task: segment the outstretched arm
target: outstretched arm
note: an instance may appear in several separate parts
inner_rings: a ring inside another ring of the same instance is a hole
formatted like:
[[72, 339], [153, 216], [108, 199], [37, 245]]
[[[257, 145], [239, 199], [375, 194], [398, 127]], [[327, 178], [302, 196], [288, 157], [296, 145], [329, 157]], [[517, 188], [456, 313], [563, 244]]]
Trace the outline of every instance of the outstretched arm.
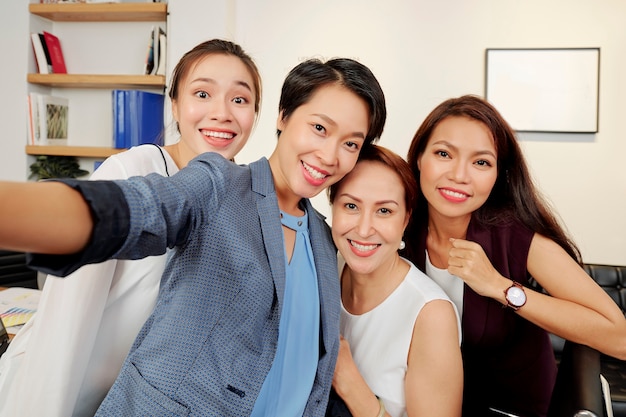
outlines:
[[40, 182], [34, 183], [0, 182], [0, 248], [10, 250], [29, 252], [55, 254], [71, 254], [79, 251], [88, 243], [93, 227], [93, 223], [89, 207], [78, 192], [60, 182]]

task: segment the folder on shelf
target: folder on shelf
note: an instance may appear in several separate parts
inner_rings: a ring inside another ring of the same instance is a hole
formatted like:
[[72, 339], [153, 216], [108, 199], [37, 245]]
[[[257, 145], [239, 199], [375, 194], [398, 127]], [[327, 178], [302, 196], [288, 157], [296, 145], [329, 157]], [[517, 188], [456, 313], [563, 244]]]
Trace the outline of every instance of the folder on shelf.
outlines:
[[146, 143], [163, 144], [164, 102], [164, 95], [138, 90], [112, 90], [113, 116], [113, 148], [128, 148]]

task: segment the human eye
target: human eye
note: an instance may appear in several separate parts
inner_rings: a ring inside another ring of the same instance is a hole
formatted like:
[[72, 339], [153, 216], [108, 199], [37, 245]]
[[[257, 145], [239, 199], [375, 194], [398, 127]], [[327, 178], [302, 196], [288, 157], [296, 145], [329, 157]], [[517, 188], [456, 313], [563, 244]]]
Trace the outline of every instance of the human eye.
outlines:
[[321, 134], [325, 134], [326, 132], [326, 128], [322, 125], [318, 123], [315, 123], [311, 126], [313, 126], [313, 130], [314, 129]]
[[198, 90], [200, 91], [195, 92], [195, 96], [202, 99], [205, 99], [209, 97], [209, 95], [206, 91], [202, 90]]
[[494, 165], [489, 161], [484, 159], [483, 159], [475, 161], [475, 164], [482, 167], [490, 167]]
[[232, 101], [236, 104], [247, 104], [248, 102], [248, 100], [244, 97], [238, 96], [240, 97], [234, 97]]
[[355, 211], [357, 208], [356, 204], [354, 203], [349, 202], [344, 204], [344, 208], [345, 208], [350, 211]]
[[360, 143], [359, 143], [352, 141], [348, 141], [345, 143], [346, 147], [347, 147], [353, 150], [358, 151], [360, 150]]
[[437, 150], [436, 149], [435, 154], [443, 158], [449, 158], [449, 153], [447, 151], [443, 150]]
[[383, 207], [378, 210], [378, 212], [381, 214], [387, 216], [392, 214], [393, 212], [392, 210], [388, 208]]

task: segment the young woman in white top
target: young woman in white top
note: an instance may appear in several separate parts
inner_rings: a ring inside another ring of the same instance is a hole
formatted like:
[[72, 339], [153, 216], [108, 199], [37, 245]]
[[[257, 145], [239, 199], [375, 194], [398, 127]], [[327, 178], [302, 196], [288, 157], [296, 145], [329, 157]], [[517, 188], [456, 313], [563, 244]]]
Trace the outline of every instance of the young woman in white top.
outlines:
[[346, 177], [330, 188], [330, 200], [332, 204], [332, 236], [341, 255], [339, 267], [342, 300], [341, 327], [342, 341], [332, 386], [341, 399], [332, 396], [327, 415], [335, 416], [344, 402], [353, 417], [392, 416], [460, 416], [463, 374], [460, 347], [460, 322], [454, 306], [441, 288], [406, 259], [400, 257], [397, 251], [405, 246], [402, 238], [416, 200], [417, 187], [408, 165], [399, 155], [379, 146], [374, 146], [361, 152], [357, 165]]
[[[113, 383], [137, 333], [153, 309], [166, 260], [166, 254], [133, 261], [114, 260], [85, 266], [66, 278], [47, 277], [36, 316], [18, 333], [0, 362], [0, 416], [92, 416]], [[247, 142], [258, 114], [261, 95], [261, 81], [259, 71], [250, 56], [239, 45], [224, 40], [214, 39], [199, 44], [184, 55], [174, 69], [169, 94], [180, 140], [174, 144], [163, 147], [142, 145], [108, 158], [92, 175], [91, 180], [122, 179], [155, 172], [165, 176], [173, 175], [197, 155], [206, 152], [217, 152], [232, 160]]]

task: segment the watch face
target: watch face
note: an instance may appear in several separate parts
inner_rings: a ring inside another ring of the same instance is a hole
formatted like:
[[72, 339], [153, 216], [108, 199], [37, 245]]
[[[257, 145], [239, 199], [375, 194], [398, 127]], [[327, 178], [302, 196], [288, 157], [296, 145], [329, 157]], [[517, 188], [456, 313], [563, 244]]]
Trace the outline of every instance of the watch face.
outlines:
[[516, 286], [511, 286], [507, 291], [506, 298], [510, 304], [516, 307], [520, 307], [524, 305], [526, 300], [526, 296], [524, 290]]

